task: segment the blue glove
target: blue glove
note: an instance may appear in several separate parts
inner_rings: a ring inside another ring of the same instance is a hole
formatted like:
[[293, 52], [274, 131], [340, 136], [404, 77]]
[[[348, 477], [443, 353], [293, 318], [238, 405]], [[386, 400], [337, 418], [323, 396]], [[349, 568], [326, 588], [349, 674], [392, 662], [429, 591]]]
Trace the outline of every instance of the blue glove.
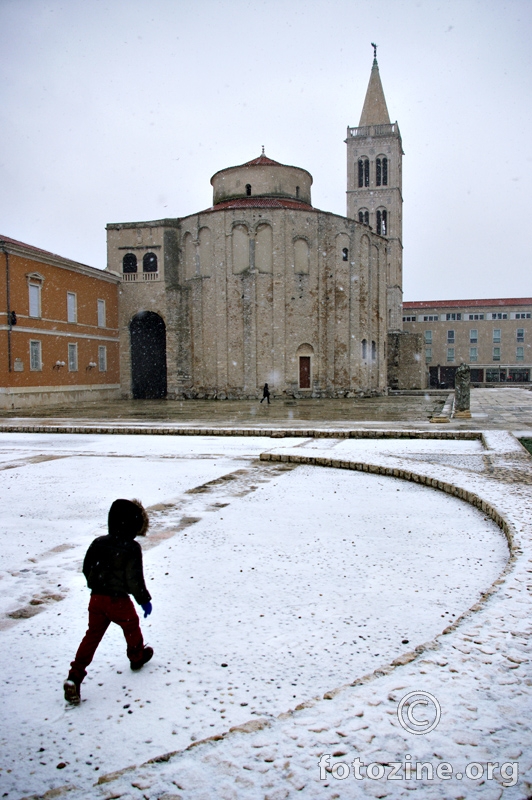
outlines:
[[152, 604], [151, 602], [147, 602], [141, 606], [144, 612], [144, 618], [147, 618], [152, 612]]

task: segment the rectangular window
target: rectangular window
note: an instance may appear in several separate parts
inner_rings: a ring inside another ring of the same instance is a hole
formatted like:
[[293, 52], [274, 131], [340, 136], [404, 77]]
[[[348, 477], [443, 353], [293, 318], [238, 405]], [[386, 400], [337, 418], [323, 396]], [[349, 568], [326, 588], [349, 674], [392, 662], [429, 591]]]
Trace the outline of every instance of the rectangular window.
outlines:
[[98, 323], [98, 327], [102, 328], [106, 327], [106, 307], [105, 300], [98, 299], [97, 303]]
[[448, 330], [447, 333], [447, 342], [450, 343], [454, 343], [455, 341], [455, 331], [453, 330]]
[[41, 314], [41, 284], [29, 283], [29, 316], [35, 318], [40, 318]]
[[516, 319], [530, 319], [531, 317], [531, 313], [529, 312], [527, 313], [516, 313], [515, 316]]
[[517, 342], [524, 342], [524, 340], [525, 332], [523, 328], [518, 328], [516, 332], [516, 336]]
[[99, 372], [107, 372], [107, 350], [106, 346], [98, 346], [98, 356]]
[[30, 371], [42, 371], [42, 363], [41, 342], [37, 340], [30, 340]]
[[428, 321], [438, 321], [439, 318], [438, 315], [426, 315], [423, 317], [423, 321], [427, 322]]
[[508, 314], [499, 312], [497, 313], [492, 313], [491, 315], [491, 319], [494, 320], [508, 319]]
[[468, 316], [469, 320], [483, 320], [484, 318], [484, 314], [482, 313], [478, 314], [469, 314]]
[[476, 347], [470, 347], [470, 348], [469, 352], [470, 356], [469, 358], [470, 362], [477, 362], [478, 358], [478, 348]]
[[76, 343], [68, 343], [68, 370], [74, 372], [78, 370], [78, 347]]
[[493, 370], [495, 369], [487, 369], [486, 372], [486, 381], [491, 383], [492, 382], [500, 382], [501, 378], [500, 375], [500, 371], [499, 369]]
[[454, 362], [455, 356], [455, 348], [447, 348], [447, 362]]
[[77, 323], [77, 299], [76, 294], [71, 292], [67, 292], [67, 321], [70, 323]]
[[425, 356], [426, 362], [431, 362], [432, 360], [432, 348], [430, 347], [426, 347], [425, 350]]
[[424, 335], [425, 342], [428, 346], [432, 344], [432, 330], [425, 330]]
[[470, 343], [475, 345], [478, 341], [478, 329], [471, 329], [470, 332]]
[[519, 361], [524, 361], [524, 347], [519, 345], [516, 349], [516, 360]]
[[493, 342], [496, 343], [500, 343], [501, 341], [501, 329], [493, 329]]
[[447, 321], [451, 320], [453, 321], [457, 320], [461, 320], [463, 314], [454, 312], [452, 313], [447, 313], [446, 315], [446, 319]]
[[499, 347], [494, 347], [493, 350], [493, 361], [500, 361], [501, 359], [501, 348]]

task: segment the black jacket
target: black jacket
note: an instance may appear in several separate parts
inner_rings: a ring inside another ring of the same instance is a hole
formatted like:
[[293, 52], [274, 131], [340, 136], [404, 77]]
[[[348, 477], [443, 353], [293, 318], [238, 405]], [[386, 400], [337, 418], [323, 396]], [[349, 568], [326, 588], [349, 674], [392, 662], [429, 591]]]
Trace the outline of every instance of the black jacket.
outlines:
[[89, 547], [84, 560], [83, 571], [90, 589], [95, 594], [119, 597], [124, 597], [132, 594], [138, 604], [143, 605], [152, 599], [146, 587], [143, 574], [142, 553], [140, 545], [133, 539], [125, 540], [109, 534], [95, 539]]

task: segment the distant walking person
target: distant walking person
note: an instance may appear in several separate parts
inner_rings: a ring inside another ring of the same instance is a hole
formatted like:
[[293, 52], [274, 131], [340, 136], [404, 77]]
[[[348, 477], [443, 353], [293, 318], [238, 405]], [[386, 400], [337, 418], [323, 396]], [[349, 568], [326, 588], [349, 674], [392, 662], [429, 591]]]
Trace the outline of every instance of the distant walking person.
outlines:
[[126, 641], [131, 670], [139, 670], [153, 657], [153, 649], [144, 643], [137, 613], [128, 594], [132, 594], [144, 611], [145, 619], [152, 611], [151, 597], [144, 582], [141, 547], [134, 537], [145, 535], [149, 525], [147, 513], [141, 503], [136, 500], [117, 499], [112, 503], [108, 516], [108, 535], [99, 537], [92, 542], [85, 556], [83, 570], [88, 586], [91, 590], [88, 629], [79, 647], [63, 687], [65, 700], [74, 706], [80, 703], [80, 686], [87, 673], [86, 668], [91, 662], [98, 646], [111, 622], [118, 624], [122, 628]]
[[270, 404], [270, 393], [267, 382], [266, 384], [265, 382], [263, 389], [263, 396], [260, 402], [261, 403], [266, 399], [268, 404]]

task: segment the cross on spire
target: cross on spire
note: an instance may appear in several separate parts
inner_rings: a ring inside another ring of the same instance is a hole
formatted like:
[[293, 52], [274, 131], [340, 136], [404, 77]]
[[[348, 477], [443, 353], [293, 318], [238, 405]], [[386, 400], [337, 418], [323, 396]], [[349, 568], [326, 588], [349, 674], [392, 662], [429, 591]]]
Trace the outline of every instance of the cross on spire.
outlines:
[[378, 45], [374, 43], [371, 43], [372, 48], [373, 46], [374, 52], [374, 60], [377, 61], [377, 49]]

